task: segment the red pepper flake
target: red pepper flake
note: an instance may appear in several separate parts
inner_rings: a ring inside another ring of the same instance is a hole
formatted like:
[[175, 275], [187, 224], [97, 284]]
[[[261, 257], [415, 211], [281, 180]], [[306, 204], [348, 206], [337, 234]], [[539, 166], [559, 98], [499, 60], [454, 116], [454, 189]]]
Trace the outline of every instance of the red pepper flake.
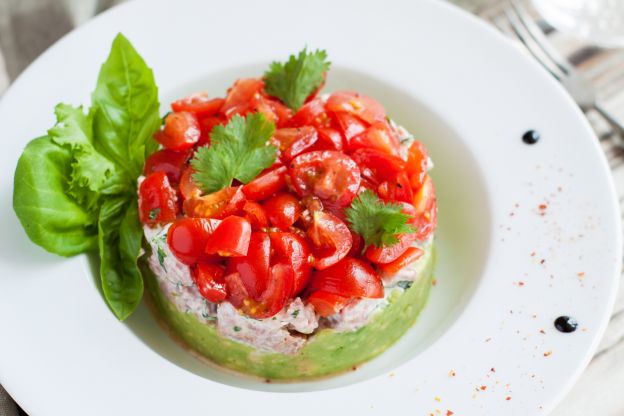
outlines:
[[545, 334], [545, 331], [542, 329], [541, 329], [538, 331], [542, 334]]
[[519, 281], [518, 284], [518, 286], [522, 287], [523, 286], [526, 284], [522, 281]]
[[552, 351], [547, 351], [543, 353], [544, 357], [548, 357], [548, 356], [552, 355]]
[[541, 263], [542, 265], [545, 263], [545, 259], [541, 259], [540, 261], [540, 265]]
[[493, 366], [490, 370], [492, 372], [496, 372], [496, 370]]
[[506, 401], [510, 401], [511, 400], [511, 396], [507, 396], [505, 399]]
[[487, 386], [483, 385], [478, 388], [482, 391], [485, 391], [487, 388]]
[[540, 211], [543, 211], [547, 209], [547, 205], [545, 204], [540, 204], [538, 207]]
[[446, 415], [447, 416], [451, 416], [455, 413], [453, 411], [449, 410], [447, 410]]

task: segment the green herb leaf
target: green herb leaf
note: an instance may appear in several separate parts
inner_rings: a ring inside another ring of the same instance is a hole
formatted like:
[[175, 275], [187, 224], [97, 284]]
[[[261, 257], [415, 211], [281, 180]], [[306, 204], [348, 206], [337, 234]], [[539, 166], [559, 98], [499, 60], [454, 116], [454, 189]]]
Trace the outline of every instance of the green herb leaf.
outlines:
[[211, 134], [211, 145], [207, 147], [199, 147], [190, 163], [196, 172], [192, 178], [205, 193], [212, 193], [231, 185], [234, 178], [245, 184], [252, 180], [263, 170], [269, 167], [275, 162], [277, 147], [267, 144], [275, 129], [274, 123], [267, 120], [262, 113], [253, 113], [244, 118], [236, 114], [225, 127], [220, 125], [214, 127]]
[[298, 309], [294, 311], [291, 314], [292, 317], [295, 318], [297, 317], [300, 312], [300, 310]]
[[327, 59], [326, 51], [322, 50], [317, 50], [309, 53], [305, 47], [297, 56], [291, 55], [286, 63], [274, 62], [270, 65], [269, 70], [265, 72], [264, 76], [265, 80], [265, 89], [267, 93], [278, 98], [291, 109], [296, 110], [300, 108], [308, 97], [321, 85], [324, 80], [324, 74], [330, 68], [330, 63]]
[[402, 208], [400, 204], [386, 203], [380, 200], [374, 192], [366, 190], [353, 200], [350, 207], [344, 210], [351, 229], [362, 236], [365, 243], [365, 247], [372, 245], [379, 247], [392, 245], [398, 242], [397, 235], [400, 234], [413, 233], [417, 230], [413, 226], [407, 223], [409, 216], [401, 212]]
[[399, 281], [396, 285], [405, 290], [409, 289], [413, 285], [413, 281]]
[[242, 329], [238, 326], [234, 326], [233, 329], [235, 332], [240, 332], [241, 330]]

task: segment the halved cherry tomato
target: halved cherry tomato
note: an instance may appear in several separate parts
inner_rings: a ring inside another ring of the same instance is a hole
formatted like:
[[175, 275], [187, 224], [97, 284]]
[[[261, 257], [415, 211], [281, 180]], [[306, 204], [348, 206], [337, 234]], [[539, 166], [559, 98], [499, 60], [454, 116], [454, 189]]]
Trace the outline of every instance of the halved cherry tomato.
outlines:
[[193, 113], [198, 117], [203, 117], [212, 116], [218, 113], [225, 101], [223, 98], [215, 98], [211, 99], [206, 92], [199, 92], [173, 102], [170, 106], [174, 112], [189, 112]]
[[288, 264], [282, 263], [278, 263], [270, 267], [270, 276], [268, 285], [266, 289], [259, 298], [258, 301], [250, 300], [244, 301], [242, 309], [247, 315], [257, 319], [265, 319], [273, 316], [283, 309], [292, 291], [293, 281], [293, 273], [292, 269]]
[[384, 108], [379, 102], [372, 98], [358, 93], [346, 91], [339, 91], [331, 94], [326, 103], [326, 110], [337, 113], [346, 113], [354, 115], [369, 124], [386, 119], [386, 114]]
[[322, 317], [328, 317], [338, 313], [350, 302], [350, 298], [321, 290], [317, 290], [310, 295], [307, 300], [308, 303], [312, 304], [317, 314]]
[[243, 191], [248, 200], [258, 201], [266, 198], [283, 189], [286, 185], [286, 178], [287, 168], [284, 166], [280, 166], [264, 172], [243, 187]]
[[356, 117], [348, 113], [337, 113], [332, 115], [337, 125], [347, 141], [347, 142], [354, 137], [364, 132], [367, 128], [366, 124]]
[[297, 198], [291, 194], [287, 193], [278, 193], [264, 202], [264, 206], [269, 221], [272, 225], [281, 229], [282, 230], [286, 230], [298, 220], [303, 210]]
[[245, 217], [250, 223], [253, 229], [257, 229], [264, 228], [268, 227], [268, 219], [264, 208], [259, 203], [252, 201], [245, 201], [243, 206], [243, 210]]
[[380, 184], [378, 188], [378, 193], [381, 198], [388, 201], [400, 201], [409, 203], [413, 202], [414, 194], [406, 172], [402, 171], [397, 174], [396, 179], [391, 181], [385, 181]]
[[152, 225], [160, 223], [166, 223], [175, 220], [178, 212], [177, 198], [175, 190], [171, 187], [167, 176], [165, 172], [155, 172], [145, 178], [139, 186], [139, 200], [138, 204], [139, 212], [139, 216], [142, 223]]
[[289, 174], [293, 185], [296, 191], [300, 196], [315, 195], [323, 200], [331, 202], [340, 207], [348, 205], [354, 198], [359, 188], [360, 178], [360, 171], [356, 163], [349, 157], [340, 152], [334, 151], [314, 151], [297, 156], [290, 164]]
[[386, 264], [392, 262], [405, 253], [408, 248], [416, 241], [416, 233], [409, 233], [407, 234], [399, 234], [397, 237], [399, 241], [392, 245], [380, 247], [372, 245], [367, 248], [365, 254], [367, 259], [377, 264]]
[[292, 114], [292, 112], [288, 107], [277, 101], [269, 98], [262, 95], [258, 94], [250, 104], [250, 108], [249, 111], [262, 113], [270, 121], [274, 122], [277, 127], [280, 128], [284, 126]]
[[234, 272], [225, 275], [224, 280], [226, 284], [227, 294], [227, 300], [236, 308], [241, 308], [245, 301], [249, 299], [249, 294], [243, 283], [241, 277], [238, 273]]
[[251, 234], [251, 227], [248, 221], [244, 218], [236, 216], [229, 216], [222, 220], [208, 239], [205, 250], [206, 254], [217, 254], [224, 257], [246, 256], [248, 251]]
[[201, 133], [200, 138], [197, 144], [199, 146], [210, 144], [210, 135], [214, 127], [218, 125], [222, 125], [226, 124], [227, 120], [223, 117], [219, 116], [208, 116], [210, 117], [203, 118], [199, 120], [200, 129]]
[[155, 172], [165, 172], [171, 184], [172, 183], [176, 183], [180, 180], [181, 172], [190, 156], [190, 151], [184, 151], [178, 152], [166, 149], [155, 152], [147, 158], [144, 168], [144, 175], [148, 175]]
[[174, 223], [169, 229], [167, 235], [167, 243], [172, 252], [179, 261], [187, 265], [192, 265], [201, 260], [207, 260], [205, 250], [208, 239], [220, 222], [219, 220], [199, 218], [182, 218]]
[[218, 303], [226, 299], [227, 295], [225, 279], [223, 279], [225, 272], [223, 267], [215, 264], [200, 262], [192, 269], [191, 274], [194, 281], [201, 295], [210, 302]]
[[226, 99], [221, 108], [221, 113], [225, 115], [228, 119], [235, 114], [245, 114], [250, 111], [253, 105], [253, 100], [257, 97], [264, 86], [264, 82], [262, 80], [254, 78], [244, 78], [236, 81], [232, 87], [228, 91]]
[[227, 265], [227, 273], [237, 273], [240, 277], [247, 291], [251, 297], [257, 300], [266, 289], [268, 285], [271, 248], [271, 241], [267, 232], [252, 232], [249, 239], [247, 254], [242, 257], [233, 257], [228, 260]]
[[274, 134], [274, 138], [279, 142], [279, 149], [281, 153], [281, 159], [284, 161], [288, 161], [310, 148], [318, 139], [318, 135], [314, 127], [308, 126], [303, 127], [291, 128], [285, 128], [277, 129]]
[[353, 257], [346, 257], [341, 261], [326, 269], [313, 272], [310, 283], [308, 287], [310, 291], [320, 290], [346, 297], [381, 298], [384, 294], [384, 290], [383, 285], [379, 277], [374, 270], [368, 263]]
[[351, 230], [352, 242], [352, 246], [350, 250], [347, 255], [349, 256], [356, 257], [361, 255], [364, 248], [364, 241], [362, 237], [357, 233], [356, 233]]
[[405, 162], [403, 159], [393, 156], [387, 154], [375, 149], [366, 148], [362, 148], [357, 150], [350, 155], [353, 160], [360, 166], [362, 177], [370, 181], [373, 185], [378, 186], [382, 181], [394, 180], [399, 173], [405, 169]]
[[408, 150], [408, 157], [406, 166], [406, 170], [409, 176], [411, 185], [415, 191], [419, 190], [423, 183], [426, 173], [427, 175], [428, 156], [425, 148], [420, 142], [414, 141], [410, 146]]
[[337, 129], [330, 127], [322, 127], [317, 129], [318, 135], [317, 147], [321, 146], [324, 148], [321, 150], [334, 150], [341, 151], [343, 148], [343, 140], [342, 135]]
[[184, 211], [187, 216], [209, 218], [222, 218], [230, 215], [239, 213], [243, 208], [246, 199], [241, 186], [227, 187], [213, 193], [202, 196], [197, 196], [186, 199], [183, 204]]
[[437, 205], [435, 191], [433, 183], [429, 175], [425, 175], [424, 181], [422, 186], [414, 197], [414, 207], [416, 211], [415, 219], [413, 223], [417, 229], [416, 236], [418, 240], [423, 241], [427, 239], [432, 234], [436, 227], [437, 219]]
[[312, 213], [313, 218], [313, 222], [306, 232], [308, 236], [314, 244], [314, 267], [320, 270], [325, 269], [335, 264], [344, 258], [350, 252], [352, 245], [352, 236], [350, 230], [344, 222], [334, 215], [323, 211], [316, 211]]
[[295, 127], [309, 126], [310, 125], [319, 126], [327, 123], [328, 119], [327, 115], [325, 113], [325, 108], [323, 100], [319, 98], [315, 98], [302, 106], [289, 121], [289, 124]]
[[397, 138], [386, 121], [376, 121], [363, 132], [351, 138], [348, 142], [348, 150], [353, 151], [362, 148], [372, 148], [377, 149], [385, 153], [393, 156], [400, 157], [400, 144]]
[[377, 266], [379, 274], [383, 280], [388, 279], [393, 277], [397, 273], [405, 267], [421, 258], [425, 251], [417, 247], [409, 247], [402, 255], [395, 260], [391, 262], [386, 264], [382, 264]]
[[310, 276], [311, 268], [309, 260], [311, 251], [309, 245], [303, 237], [291, 232], [278, 232], [270, 232], [271, 244], [272, 248], [275, 252], [275, 256], [286, 263], [291, 265], [294, 275], [293, 291], [291, 296], [295, 296], [303, 290], [307, 284]]
[[153, 137], [166, 148], [172, 150], [177, 150], [177, 151], [189, 149], [198, 142], [201, 134], [199, 124], [195, 114], [188, 112], [175, 112], [169, 114], [165, 120], [165, 125], [163, 130], [156, 133]]
[[195, 172], [194, 171], [191, 166], [188, 166], [182, 171], [179, 184], [179, 190], [182, 195], [185, 199], [189, 199], [201, 196], [202, 192], [198, 185], [193, 181], [192, 177]]

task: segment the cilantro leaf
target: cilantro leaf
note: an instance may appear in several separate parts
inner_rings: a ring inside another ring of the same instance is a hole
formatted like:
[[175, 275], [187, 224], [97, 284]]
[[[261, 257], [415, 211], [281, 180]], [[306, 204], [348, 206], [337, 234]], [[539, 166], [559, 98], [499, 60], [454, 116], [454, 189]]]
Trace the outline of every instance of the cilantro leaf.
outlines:
[[275, 129], [274, 123], [267, 120], [262, 113], [253, 113], [244, 118], [239, 115], [235, 115], [226, 126], [215, 126], [211, 134], [211, 145], [207, 147], [200, 147], [196, 152], [191, 164], [196, 173], [191, 177], [205, 193], [212, 193], [231, 185], [233, 178], [245, 184], [249, 182], [263, 170], [269, 167], [275, 162], [277, 149], [274, 145], [268, 145], [268, 141], [272, 136]]
[[323, 50], [319, 50], [308, 52], [306, 47], [297, 56], [291, 55], [286, 63], [277, 62], [273, 62], [270, 66], [269, 70], [265, 72], [264, 76], [265, 82], [265, 89], [268, 94], [276, 97], [293, 110], [299, 109], [303, 104], [308, 96], [314, 92], [322, 83], [324, 79], [324, 73], [330, 68], [330, 63], [327, 59], [327, 53]]
[[379, 247], [392, 245], [398, 242], [397, 235], [402, 234], [413, 233], [417, 230], [413, 226], [407, 223], [409, 216], [401, 212], [402, 208], [400, 204], [390, 203], [386, 203], [382, 201], [371, 191], [367, 190], [360, 194], [345, 211], [346, 216], [352, 230], [362, 236], [365, 242], [365, 247], [372, 245]]

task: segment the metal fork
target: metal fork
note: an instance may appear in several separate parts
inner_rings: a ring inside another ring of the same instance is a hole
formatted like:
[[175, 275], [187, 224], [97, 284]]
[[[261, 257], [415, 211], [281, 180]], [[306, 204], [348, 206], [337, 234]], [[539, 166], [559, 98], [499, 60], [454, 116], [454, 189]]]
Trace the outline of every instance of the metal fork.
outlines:
[[560, 82], [584, 112], [593, 109], [599, 113], [611, 127], [615, 135], [613, 139], [618, 146], [624, 147], [624, 124], [605, 108], [596, 96], [594, 89], [572, 65], [558, 52], [552, 47], [543, 32], [519, 0], [509, 0], [509, 5], [503, 9], [514, 33], [526, 48], [547, 71]]

